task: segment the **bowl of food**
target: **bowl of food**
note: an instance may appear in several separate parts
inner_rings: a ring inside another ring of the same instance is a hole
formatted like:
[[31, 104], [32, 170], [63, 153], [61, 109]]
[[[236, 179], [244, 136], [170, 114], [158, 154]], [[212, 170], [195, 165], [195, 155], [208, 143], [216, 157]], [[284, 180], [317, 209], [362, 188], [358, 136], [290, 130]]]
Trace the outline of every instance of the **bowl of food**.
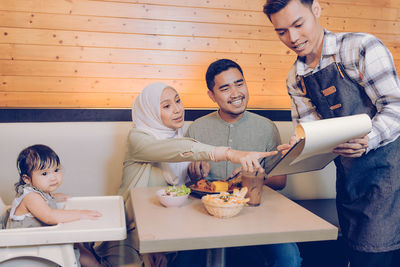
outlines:
[[161, 189], [156, 192], [157, 196], [158, 199], [163, 206], [168, 207], [178, 207], [182, 205], [186, 200], [191, 192], [189, 188], [184, 185], [180, 186], [170, 186], [164, 189]]
[[202, 201], [208, 213], [216, 217], [221, 218], [229, 218], [234, 216], [238, 214], [246, 204], [249, 200], [248, 198], [244, 198], [247, 192], [247, 188], [245, 187], [239, 190], [235, 188], [232, 193], [224, 192], [217, 194], [209, 194], [202, 197]]

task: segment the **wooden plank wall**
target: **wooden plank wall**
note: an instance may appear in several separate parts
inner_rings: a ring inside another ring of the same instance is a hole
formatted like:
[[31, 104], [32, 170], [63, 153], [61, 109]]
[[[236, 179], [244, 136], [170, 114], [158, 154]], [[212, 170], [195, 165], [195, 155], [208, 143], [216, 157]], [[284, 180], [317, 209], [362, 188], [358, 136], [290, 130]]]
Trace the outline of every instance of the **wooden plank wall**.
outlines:
[[[134, 98], [144, 86], [153, 81], [165, 81], [178, 89], [187, 108], [207, 108], [215, 106], [207, 97], [204, 73], [209, 63], [219, 58], [230, 58], [239, 62], [243, 67], [251, 94], [250, 107], [268, 109], [289, 109], [289, 102], [285, 87], [285, 78], [295, 55], [281, 44], [262, 10], [264, 0], [53, 0], [0, 0], [0, 107], [45, 108], [130, 108]], [[375, 34], [384, 41], [391, 51], [399, 68], [400, 56], [400, 0], [320, 0], [323, 10], [322, 24], [332, 31], [362, 31]]]

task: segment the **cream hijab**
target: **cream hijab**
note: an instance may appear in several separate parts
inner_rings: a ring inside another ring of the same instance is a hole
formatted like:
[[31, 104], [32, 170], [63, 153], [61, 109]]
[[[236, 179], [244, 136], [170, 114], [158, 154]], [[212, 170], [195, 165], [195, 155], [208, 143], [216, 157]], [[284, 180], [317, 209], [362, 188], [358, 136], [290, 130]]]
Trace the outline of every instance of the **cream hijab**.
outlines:
[[[158, 82], [159, 83], [152, 83], [144, 88], [138, 97], [135, 99], [132, 110], [132, 118], [134, 127], [153, 135], [160, 140], [183, 137], [183, 132], [182, 128], [174, 130], [164, 125], [161, 119], [160, 106], [161, 95], [165, 88], [170, 86], [166, 84]], [[190, 162], [184, 162], [172, 163], [162, 162], [161, 165], [164, 177], [168, 184], [175, 185], [180, 185], [185, 183], [187, 179], [187, 168]]]

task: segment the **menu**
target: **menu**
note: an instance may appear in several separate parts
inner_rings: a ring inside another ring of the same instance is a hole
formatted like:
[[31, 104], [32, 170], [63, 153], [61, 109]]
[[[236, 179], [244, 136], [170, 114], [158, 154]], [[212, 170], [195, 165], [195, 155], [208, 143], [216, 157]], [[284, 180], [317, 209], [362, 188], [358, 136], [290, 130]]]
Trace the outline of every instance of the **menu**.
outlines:
[[372, 128], [372, 123], [370, 117], [366, 114], [360, 114], [358, 115], [346, 116], [301, 123], [297, 125], [296, 130], [297, 143], [280, 159], [265, 170], [269, 177], [273, 176], [312, 171], [322, 169], [338, 156], [331, 151], [338, 145], [346, 142], [352, 139], [362, 137], [369, 133]]

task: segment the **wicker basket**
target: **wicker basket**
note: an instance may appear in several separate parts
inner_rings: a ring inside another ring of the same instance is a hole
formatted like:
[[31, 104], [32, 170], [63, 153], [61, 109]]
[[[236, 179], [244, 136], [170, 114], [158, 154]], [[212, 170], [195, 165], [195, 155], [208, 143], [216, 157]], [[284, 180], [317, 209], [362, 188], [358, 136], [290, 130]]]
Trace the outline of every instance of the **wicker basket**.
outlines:
[[212, 203], [208, 201], [205, 201], [202, 197], [202, 201], [207, 211], [212, 215], [219, 218], [229, 218], [234, 216], [238, 214], [242, 209], [244, 205], [245, 204], [239, 204], [221, 205]]

